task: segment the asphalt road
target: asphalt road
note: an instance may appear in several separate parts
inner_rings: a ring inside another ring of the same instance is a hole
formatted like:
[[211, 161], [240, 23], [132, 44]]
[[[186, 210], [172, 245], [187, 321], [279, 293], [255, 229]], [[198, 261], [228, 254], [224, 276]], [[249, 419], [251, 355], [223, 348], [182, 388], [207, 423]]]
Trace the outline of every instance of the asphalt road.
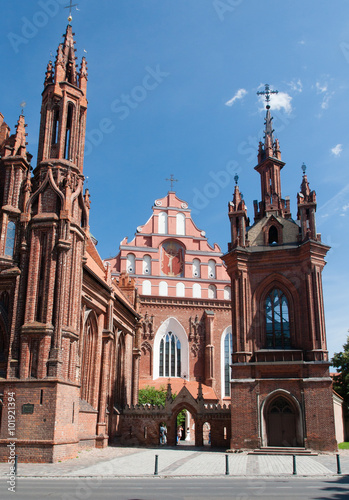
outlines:
[[318, 500], [327, 499], [344, 500], [349, 498], [349, 476], [340, 476], [336, 478], [235, 478], [231, 477], [213, 478], [152, 478], [109, 479], [102, 478], [46, 479], [34, 478], [30, 479], [18, 478], [15, 493], [7, 491], [6, 480], [0, 480], [0, 499], [37, 500], [41, 499], [58, 500], [85, 500], [90, 499], [105, 500], [192, 500], [215, 499], [250, 500], [295, 499], [314, 499]]

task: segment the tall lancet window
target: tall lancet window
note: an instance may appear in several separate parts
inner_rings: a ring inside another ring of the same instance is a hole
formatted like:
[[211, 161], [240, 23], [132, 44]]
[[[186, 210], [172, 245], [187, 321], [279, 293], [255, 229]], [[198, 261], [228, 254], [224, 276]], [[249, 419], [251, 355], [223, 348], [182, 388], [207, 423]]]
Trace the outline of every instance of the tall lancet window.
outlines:
[[72, 131], [73, 113], [74, 109], [73, 105], [69, 102], [67, 110], [66, 129], [65, 142], [64, 155], [64, 159], [70, 160], [72, 155], [71, 146]]
[[52, 144], [57, 144], [58, 142], [59, 122], [59, 108], [57, 107], [56, 106], [53, 110], [53, 118], [52, 137]]
[[287, 349], [291, 347], [289, 313], [288, 301], [283, 292], [278, 289], [273, 289], [267, 296], [265, 304], [266, 326], [266, 348], [271, 349]]
[[160, 342], [159, 363], [159, 377], [181, 377], [181, 344], [177, 336], [169, 330], [162, 338]]
[[228, 332], [225, 336], [224, 341], [224, 396], [226, 397], [230, 396], [231, 391], [230, 390], [230, 383], [231, 373], [230, 375], [231, 370], [230, 366], [232, 362], [232, 354], [233, 350], [232, 337], [232, 333]]
[[7, 226], [6, 239], [5, 251], [5, 255], [12, 258], [13, 257], [15, 240], [16, 227], [14, 222], [10, 221]]

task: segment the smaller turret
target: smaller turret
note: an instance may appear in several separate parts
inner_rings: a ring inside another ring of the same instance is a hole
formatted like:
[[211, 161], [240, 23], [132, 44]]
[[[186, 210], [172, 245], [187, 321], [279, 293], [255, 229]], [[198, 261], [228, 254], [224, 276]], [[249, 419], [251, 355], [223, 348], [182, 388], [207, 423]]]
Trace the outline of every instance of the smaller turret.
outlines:
[[233, 201], [229, 203], [228, 207], [229, 209], [229, 217], [231, 225], [231, 242], [229, 245], [229, 251], [234, 248], [238, 246], [243, 247], [247, 246], [246, 229], [249, 225], [249, 220], [247, 216], [247, 209], [244, 202], [242, 192], [241, 194], [238, 185], [238, 175], [235, 175], [234, 179], [235, 181], [235, 185], [233, 197]]
[[297, 196], [297, 204], [298, 210], [297, 215], [297, 219], [300, 220], [301, 230], [301, 240], [304, 241], [310, 239], [317, 240], [315, 215], [317, 203], [316, 202], [316, 195], [315, 191], [311, 191], [309, 185], [306, 173], [306, 166], [303, 162], [302, 168], [303, 172], [303, 177], [302, 182], [300, 187], [301, 189]]

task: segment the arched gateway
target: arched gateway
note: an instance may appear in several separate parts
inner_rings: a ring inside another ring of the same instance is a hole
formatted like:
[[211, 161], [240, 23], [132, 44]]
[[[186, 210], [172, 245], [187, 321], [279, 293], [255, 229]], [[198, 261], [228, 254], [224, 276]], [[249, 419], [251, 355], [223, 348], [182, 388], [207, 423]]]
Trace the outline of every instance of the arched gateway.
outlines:
[[155, 445], [159, 445], [160, 441], [159, 429], [161, 424], [165, 424], [167, 429], [167, 446], [176, 446], [177, 415], [181, 410], [185, 410], [191, 414], [192, 422], [194, 429], [191, 437], [191, 441], [195, 441], [195, 446], [204, 446], [203, 435], [204, 424], [209, 424], [210, 430], [210, 444], [214, 447], [220, 447], [229, 448], [230, 438], [230, 414], [231, 410], [230, 406], [215, 404], [208, 404], [204, 402], [201, 383], [198, 383], [198, 391], [197, 398], [194, 398], [185, 384], [175, 398], [172, 398], [172, 393], [171, 384], [168, 384], [167, 391], [167, 396], [165, 406], [138, 405], [132, 406], [127, 406], [123, 411], [123, 416], [121, 434], [121, 440], [122, 444]]

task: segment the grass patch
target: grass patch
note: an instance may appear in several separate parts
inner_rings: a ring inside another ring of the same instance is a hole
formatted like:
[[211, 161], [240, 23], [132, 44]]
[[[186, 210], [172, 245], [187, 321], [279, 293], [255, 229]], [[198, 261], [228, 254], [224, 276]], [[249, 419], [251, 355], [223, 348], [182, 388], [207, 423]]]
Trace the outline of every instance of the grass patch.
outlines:
[[339, 443], [338, 446], [339, 449], [349, 449], [349, 442], [342, 442], [344, 443]]

